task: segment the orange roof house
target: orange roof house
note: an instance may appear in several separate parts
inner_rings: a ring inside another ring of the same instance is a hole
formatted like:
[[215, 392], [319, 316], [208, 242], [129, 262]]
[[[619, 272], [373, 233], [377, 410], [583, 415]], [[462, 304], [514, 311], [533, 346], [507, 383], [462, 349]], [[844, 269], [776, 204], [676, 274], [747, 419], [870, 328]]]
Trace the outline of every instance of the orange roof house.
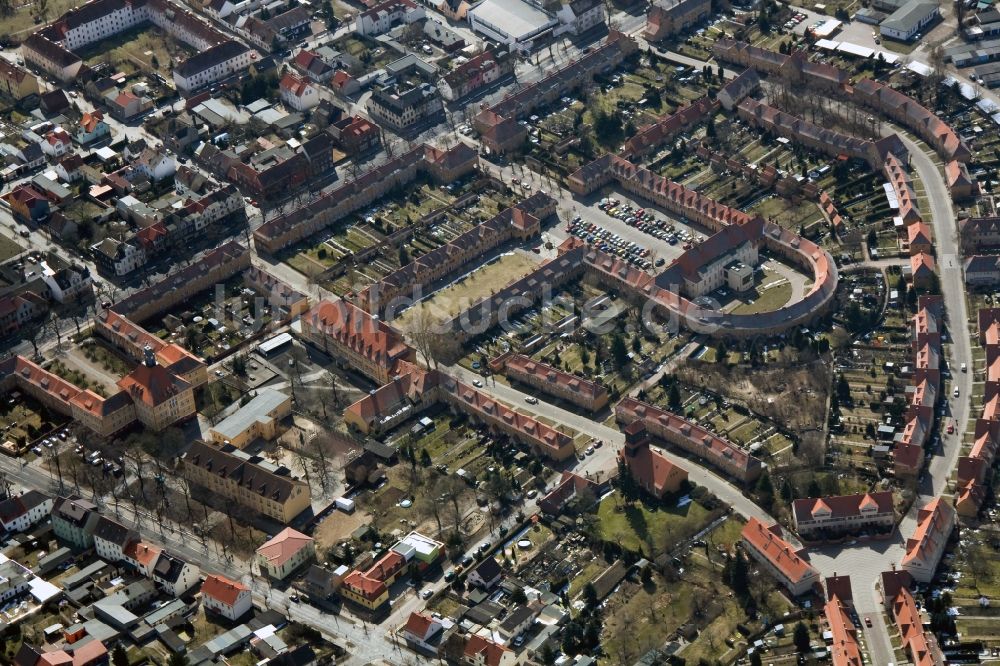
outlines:
[[317, 304], [301, 317], [303, 336], [325, 351], [334, 355], [381, 385], [387, 383], [398, 360], [415, 361], [415, 353], [396, 330], [354, 305], [344, 300], [324, 300]]
[[807, 593], [819, 582], [820, 574], [813, 566], [803, 559], [793, 547], [782, 538], [782, 530], [778, 524], [767, 527], [755, 517], [751, 517], [741, 533], [743, 548], [795, 596]]
[[907, 233], [909, 245], [909, 251], [911, 256], [919, 253], [929, 254], [932, 250], [933, 238], [930, 227], [925, 223], [921, 221], [910, 225], [907, 229]]
[[256, 560], [262, 571], [266, 571], [272, 578], [283, 579], [300, 565], [315, 556], [314, 539], [291, 528], [285, 528], [258, 548], [256, 552]]
[[218, 575], [208, 575], [201, 587], [202, 602], [206, 609], [213, 611], [233, 620], [241, 617], [251, 609], [252, 603], [250, 588], [243, 584]]
[[955, 508], [938, 496], [918, 512], [918, 524], [912, 537], [907, 540], [905, 553], [901, 563], [901, 568], [910, 573], [914, 580], [924, 583], [930, 582], [944, 552], [951, 534], [956, 526]]
[[838, 536], [875, 528], [890, 530], [894, 525], [895, 518], [892, 493], [887, 491], [840, 496], [832, 496], [794, 500], [792, 504], [793, 521], [797, 532], [804, 537], [809, 536]]
[[832, 637], [830, 648], [830, 654], [833, 666], [863, 666], [863, 659], [858, 638], [858, 632], [842, 600], [837, 596], [825, 603], [824, 610], [824, 615]]
[[910, 265], [911, 279], [914, 287], [924, 289], [928, 288], [932, 285], [935, 274], [936, 264], [932, 256], [924, 252], [918, 252], [910, 257]]
[[947, 663], [933, 636], [924, 631], [922, 618], [913, 598], [908, 589], [904, 587], [899, 589], [892, 603], [892, 614], [897, 626], [904, 648], [908, 653], [913, 666], [943, 666]]

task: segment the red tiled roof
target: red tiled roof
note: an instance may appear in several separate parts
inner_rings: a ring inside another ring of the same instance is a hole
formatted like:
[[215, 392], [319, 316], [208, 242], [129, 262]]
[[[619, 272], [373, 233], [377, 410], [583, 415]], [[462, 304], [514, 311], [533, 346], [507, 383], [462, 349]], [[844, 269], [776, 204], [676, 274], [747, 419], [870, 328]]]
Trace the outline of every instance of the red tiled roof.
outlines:
[[242, 592], [250, 590], [243, 584], [218, 575], [208, 575], [203, 583], [201, 589], [202, 595], [213, 599], [227, 606], [233, 606], [236, 602]]
[[858, 632], [851, 619], [843, 603], [838, 599], [832, 599], [825, 604], [824, 613], [832, 638], [830, 653], [833, 666], [863, 666], [863, 660], [858, 639]]
[[313, 542], [312, 538], [291, 528], [285, 528], [257, 549], [256, 553], [266, 559], [271, 566], [280, 567], [298, 552]]
[[891, 513], [893, 509], [893, 500], [892, 493], [888, 491], [840, 496], [829, 496], [821, 498], [799, 499], [793, 501], [792, 510], [797, 520], [808, 520], [815, 517], [824, 511], [828, 511], [830, 518], [844, 518], [862, 515], [862, 509], [874, 506], [877, 513]]
[[756, 518], [751, 516], [741, 534], [742, 538], [751, 545], [756, 552], [766, 559], [789, 580], [793, 583], [801, 581], [811, 576], [817, 575], [817, 570], [800, 556], [790, 544], [781, 537], [781, 530], [779, 526], [775, 525], [769, 528]]
[[504, 657], [504, 654], [511, 652], [508, 648], [476, 634], [470, 634], [466, 642], [464, 650], [464, 655], [466, 659], [473, 661], [481, 657], [485, 666], [499, 666]]

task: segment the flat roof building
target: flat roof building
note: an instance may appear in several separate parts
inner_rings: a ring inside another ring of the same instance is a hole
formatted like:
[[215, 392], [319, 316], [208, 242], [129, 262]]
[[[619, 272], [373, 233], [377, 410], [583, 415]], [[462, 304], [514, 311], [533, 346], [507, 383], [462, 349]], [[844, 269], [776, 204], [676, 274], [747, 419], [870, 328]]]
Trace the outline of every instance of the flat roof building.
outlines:
[[272, 440], [280, 434], [280, 422], [291, 413], [291, 398], [277, 390], [263, 387], [252, 399], [209, 431], [213, 441], [222, 444], [230, 444], [241, 449], [258, 438]]
[[522, 0], [485, 0], [467, 12], [467, 19], [472, 30], [488, 38], [522, 51], [531, 51], [534, 41], [552, 32], [558, 22], [555, 17], [533, 4]]

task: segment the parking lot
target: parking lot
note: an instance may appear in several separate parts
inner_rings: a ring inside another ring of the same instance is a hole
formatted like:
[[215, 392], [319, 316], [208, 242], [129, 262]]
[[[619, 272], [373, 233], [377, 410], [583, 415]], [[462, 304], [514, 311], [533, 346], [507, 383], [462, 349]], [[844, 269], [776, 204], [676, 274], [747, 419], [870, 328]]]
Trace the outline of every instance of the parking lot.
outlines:
[[[595, 241], [590, 243], [599, 246], [606, 244], [610, 247], [624, 248], [624, 252], [611, 252], [624, 258], [628, 257], [631, 244], [641, 249], [649, 249], [649, 254], [638, 258], [651, 264], [647, 269], [657, 272], [672, 262], [685, 251], [685, 247], [705, 239], [709, 233], [689, 223], [684, 223], [654, 207], [618, 192], [612, 192], [606, 197], [596, 201], [591, 205], [573, 209], [574, 219], [579, 218], [579, 222], [553, 227], [547, 232], [552, 242], [558, 244], [570, 236], [586, 237], [580, 234], [592, 224], [596, 229], [605, 230], [612, 239], [624, 244], [615, 247], [595, 235]], [[642, 263], [631, 262], [641, 268], [646, 268]], [[642, 218], [639, 217], [639, 211], [643, 211]]]

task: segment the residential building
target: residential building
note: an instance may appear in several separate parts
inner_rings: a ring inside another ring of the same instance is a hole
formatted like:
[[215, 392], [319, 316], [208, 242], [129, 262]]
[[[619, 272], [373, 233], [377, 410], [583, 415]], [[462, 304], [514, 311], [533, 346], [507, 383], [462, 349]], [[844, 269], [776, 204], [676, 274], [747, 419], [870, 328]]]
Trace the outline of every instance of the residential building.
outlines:
[[461, 663], [470, 666], [515, 666], [518, 662], [517, 654], [509, 648], [477, 634], [469, 634], [466, 638]]
[[743, 547], [763, 568], [780, 582], [794, 597], [808, 593], [819, 583], [820, 575], [816, 569], [799, 555], [797, 551], [786, 541], [782, 538], [782, 530], [778, 524], [767, 527], [755, 517], [751, 517], [741, 533]]
[[871, 531], [877, 533], [886, 533], [894, 527], [895, 519], [892, 494], [889, 490], [876, 492], [841, 496], [829, 496], [821, 498], [797, 499], [792, 502], [792, 513], [794, 529], [804, 538], [833, 538], [846, 535], [856, 536], [862, 531]]
[[283, 580], [302, 565], [315, 559], [315, 547], [313, 539], [291, 528], [285, 528], [258, 548], [256, 552], [256, 561], [261, 572], [275, 579]]
[[279, 83], [279, 95], [285, 105], [297, 111], [307, 111], [320, 103], [319, 90], [309, 81], [290, 72], [286, 72]]
[[450, 406], [453, 410], [467, 414], [473, 422], [480, 422], [527, 445], [533, 453], [554, 461], [563, 461], [575, 455], [575, 448], [571, 437], [531, 416], [512, 409], [496, 401], [493, 397], [449, 376], [442, 376], [440, 384], [440, 393], [442, 400]]
[[330, 80], [334, 73], [335, 68], [316, 53], [307, 49], [303, 49], [296, 54], [293, 60], [293, 67], [302, 74], [317, 83], [324, 83]]
[[63, 156], [72, 151], [73, 145], [73, 138], [67, 131], [60, 127], [58, 127], [44, 134], [43, 141], [39, 144], [43, 153], [52, 158], [58, 158]]
[[[450, 70], [440, 79], [438, 87], [442, 97], [449, 101], [462, 99], [501, 80], [511, 76], [514, 70], [515, 61], [511, 52], [501, 49], [487, 49]], [[602, 3], [597, 3], [598, 8], [604, 9]]]
[[462, 142], [444, 152], [427, 145], [422, 145], [362, 174], [306, 205], [262, 224], [254, 233], [254, 244], [259, 252], [273, 253], [323, 229], [377, 200], [396, 187], [411, 182], [420, 174], [428, 175], [437, 183], [451, 182], [473, 171], [477, 162], [477, 153]]
[[996, 247], [1000, 247], [1000, 217], [974, 217], [974, 218], [961, 218], [958, 223], [960, 239], [963, 251], [967, 254], [980, 250]]
[[937, 644], [934, 634], [925, 630], [923, 618], [909, 590], [901, 586], [892, 601], [891, 614], [896, 624], [903, 647], [914, 666], [944, 666], [948, 663]]
[[52, 299], [62, 304], [79, 302], [92, 292], [93, 281], [88, 268], [75, 264], [67, 264], [56, 255], [50, 254], [47, 258], [39, 262], [39, 266], [41, 277], [48, 289]]
[[136, 418], [147, 427], [157, 431], [162, 430], [178, 422], [193, 417], [196, 411], [192, 385], [180, 377], [172, 374], [164, 367], [160, 365], [151, 347], [146, 347], [143, 363], [117, 382], [117, 387], [131, 398], [135, 406]]
[[410, 130], [420, 127], [429, 127], [443, 120], [443, 104], [436, 87], [428, 83], [420, 83], [414, 86], [406, 88], [395, 85], [376, 89], [365, 104], [369, 113], [377, 122], [398, 132]]
[[438, 649], [437, 642], [440, 638], [444, 628], [442, 620], [427, 614], [414, 611], [410, 615], [400, 632], [409, 646], [436, 654]]
[[49, 217], [50, 211], [49, 199], [27, 184], [22, 184], [17, 186], [9, 192], [3, 195], [3, 199], [7, 202], [14, 217], [23, 222], [40, 223]]
[[382, 608], [389, 600], [388, 589], [385, 583], [379, 579], [367, 576], [362, 571], [354, 570], [345, 577], [341, 585], [340, 592], [344, 598], [370, 611], [376, 611]]
[[25, 69], [4, 59], [0, 63], [0, 94], [19, 103], [38, 96], [40, 91], [37, 78]]
[[424, 8], [409, 0], [385, 0], [358, 14], [355, 24], [355, 32], [363, 36], [373, 37], [387, 32], [397, 25], [403, 24], [408, 25], [425, 19], [426, 15]]
[[553, 31], [556, 36], [567, 33], [575, 35], [581, 35], [594, 28], [605, 23], [606, 16], [604, 4], [597, 0], [569, 0], [561, 3], [555, 13], [560, 25]]
[[554, 516], [559, 516], [568, 508], [576, 503], [578, 511], [585, 511], [595, 504], [607, 489], [608, 483], [598, 483], [591, 479], [568, 471], [563, 471], [560, 481], [553, 487], [551, 491], [539, 499], [538, 506], [544, 513]]
[[37, 490], [29, 490], [17, 495], [12, 496], [0, 502], [0, 524], [7, 533], [23, 532], [38, 523], [48, 518], [52, 511], [55, 502], [52, 498]]
[[716, 95], [718, 101], [725, 110], [731, 111], [745, 99], [759, 90], [761, 80], [754, 69], [748, 68], [729, 82], [725, 83]]
[[310, 506], [311, 496], [308, 484], [291, 476], [287, 468], [277, 467], [260, 457], [243, 454], [231, 446], [219, 448], [196, 439], [182, 458], [184, 476], [187, 480], [212, 492], [226, 502], [234, 502], [283, 524], [290, 523], [293, 519]]
[[964, 163], [957, 160], [950, 160], [945, 165], [945, 170], [946, 182], [951, 196], [954, 201], [960, 201], [974, 196], [979, 193], [978, 183], [970, 174], [967, 167]]
[[[865, 666], [859, 638], [859, 631], [852, 619], [850, 612], [851, 599], [828, 593], [828, 600], [823, 609], [828, 629], [830, 655], [833, 666]], [[828, 578], [828, 589], [830, 580]]]
[[291, 397], [276, 390], [265, 387], [259, 390], [251, 400], [221, 422], [210, 428], [209, 434], [213, 442], [220, 444], [229, 444], [240, 450], [256, 439], [273, 440], [282, 433], [281, 422], [291, 414]]
[[661, 408], [642, 402], [627, 396], [615, 406], [615, 415], [618, 423], [626, 426], [637, 421], [642, 422], [649, 435], [659, 438], [692, 454], [743, 483], [750, 483], [760, 476], [763, 467], [760, 461], [738, 446], [683, 418]]
[[173, 72], [174, 84], [182, 94], [188, 95], [216, 82], [227, 78], [248, 68], [257, 55], [242, 44], [234, 40], [229, 40], [213, 46], [192, 56], [178, 65]]
[[202, 604], [206, 610], [220, 615], [234, 622], [249, 612], [252, 607], [252, 602], [250, 590], [247, 586], [219, 575], [208, 575], [201, 586]]
[[165, 551], [161, 551], [152, 569], [152, 579], [165, 592], [175, 597], [180, 597], [193, 588], [200, 580], [200, 568], [195, 565]]
[[139, 244], [129, 241], [122, 241], [108, 237], [90, 247], [95, 262], [100, 270], [107, 274], [118, 276], [124, 276], [145, 265], [147, 261], [146, 253]]
[[503, 576], [503, 569], [494, 557], [488, 556], [470, 570], [467, 577], [468, 584], [486, 590], [490, 590], [498, 584]]
[[55, 501], [51, 515], [53, 531], [59, 540], [77, 550], [83, 550], [94, 546], [93, 529], [100, 517], [96, 505], [89, 501], [76, 497], [60, 497]]
[[1000, 283], [1000, 258], [995, 255], [977, 255], [968, 256], [965, 260], [964, 267], [966, 285], [973, 287], [981, 287], [988, 288]]
[[914, 288], [926, 290], [931, 288], [936, 278], [936, 263], [932, 255], [920, 252], [910, 257], [909, 266], [903, 269], [909, 268], [909, 276]]
[[349, 155], [361, 155], [375, 149], [381, 145], [381, 131], [378, 126], [362, 116], [356, 115], [354, 116], [346, 116], [330, 125], [327, 131], [333, 138], [339, 147]]
[[358, 371], [381, 385], [387, 383], [392, 375], [398, 361], [415, 361], [415, 352], [405, 342], [400, 334], [387, 324], [347, 301], [321, 301], [301, 317], [301, 334], [303, 338], [332, 356], [341, 364]]
[[523, 241], [536, 236], [540, 230], [540, 221], [555, 212], [555, 200], [547, 195], [536, 193], [457, 237], [453, 240], [418, 257], [360, 292], [357, 299], [358, 305], [370, 313], [382, 315], [391, 320], [397, 312], [412, 304], [414, 294], [425, 285], [430, 285], [463, 269], [489, 252], [512, 240]]
[[84, 145], [88, 145], [105, 140], [110, 136], [110, 128], [103, 118], [103, 114], [99, 111], [84, 113], [78, 124], [74, 138], [77, 143]]
[[607, 406], [609, 398], [606, 388], [596, 382], [563, 371], [553, 366], [540, 362], [521, 354], [511, 354], [499, 360], [499, 364], [508, 378], [529, 386], [554, 397], [566, 401], [591, 412], [600, 411]]
[[139, 534], [114, 520], [105, 516], [101, 516], [93, 529], [94, 548], [99, 557], [110, 562], [119, 562], [125, 560], [125, 551], [129, 544], [139, 540]]
[[399, 362], [400, 372], [388, 382], [353, 403], [344, 410], [343, 419], [348, 426], [364, 434], [380, 434], [396, 426], [434, 403], [438, 378], [436, 370], [429, 372], [407, 362]]
[[688, 30], [694, 26], [706, 20], [711, 13], [711, 0], [660, 0], [652, 5], [647, 13], [647, 24], [645, 30], [645, 38], [653, 43]]
[[955, 509], [939, 496], [918, 511], [917, 526], [913, 535], [906, 541], [906, 551], [901, 562], [901, 569], [910, 573], [916, 582], [927, 583], [931, 581], [947, 546], [950, 537], [956, 526], [956, 516]]
[[64, 83], [75, 79], [83, 64], [83, 60], [57, 42], [58, 37], [49, 29], [34, 33], [25, 39], [21, 46], [21, 52], [25, 61], [46, 72], [52, 74], [55, 78]]

